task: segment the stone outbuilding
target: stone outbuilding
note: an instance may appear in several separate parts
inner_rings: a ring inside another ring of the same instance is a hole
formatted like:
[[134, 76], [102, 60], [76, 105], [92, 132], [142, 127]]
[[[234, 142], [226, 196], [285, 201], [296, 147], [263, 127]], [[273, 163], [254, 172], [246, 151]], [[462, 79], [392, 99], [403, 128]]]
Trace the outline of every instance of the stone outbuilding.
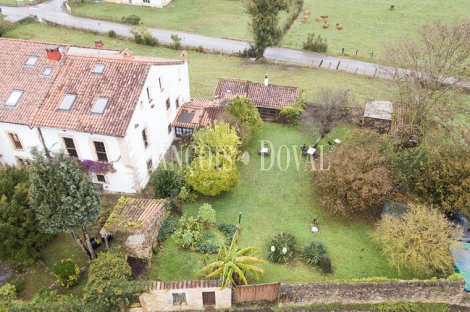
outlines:
[[381, 133], [386, 133], [390, 131], [391, 126], [392, 122], [393, 108], [393, 103], [389, 101], [368, 101], [365, 106], [362, 122], [363, 125], [377, 130]]
[[100, 231], [101, 236], [104, 238], [111, 236], [116, 237], [124, 242], [127, 256], [143, 259], [147, 259], [152, 257], [152, 250], [157, 244], [157, 236], [166, 214], [166, 209], [161, 201], [153, 199], [138, 199], [121, 197], [107, 221]]
[[151, 286], [148, 293], [144, 293], [139, 297], [143, 312], [178, 311], [192, 310], [201, 311], [208, 309], [231, 309], [232, 290], [228, 287], [221, 290], [221, 280], [199, 280], [197, 281], [158, 282], [154, 282]]

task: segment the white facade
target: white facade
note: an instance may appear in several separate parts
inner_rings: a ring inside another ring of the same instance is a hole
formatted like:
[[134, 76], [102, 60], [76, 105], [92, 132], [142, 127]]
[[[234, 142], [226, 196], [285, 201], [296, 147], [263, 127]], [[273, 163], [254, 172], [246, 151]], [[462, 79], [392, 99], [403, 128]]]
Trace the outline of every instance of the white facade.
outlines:
[[[40, 131], [37, 127], [0, 122], [0, 165], [18, 165], [22, 159], [31, 159], [30, 148], [36, 146], [42, 149], [41, 134], [46, 147], [51, 150], [66, 149], [64, 138], [72, 139], [79, 159], [98, 160], [94, 142], [103, 142], [108, 162], [112, 163], [117, 172], [107, 173], [104, 177], [105, 181], [99, 181], [96, 174], [92, 174], [93, 182], [103, 184], [103, 190], [114, 192], [134, 193], [145, 187], [149, 179], [149, 172], [157, 167], [174, 138], [174, 130], [169, 127], [177, 112], [175, 101], [179, 99], [180, 105], [190, 99], [188, 70], [187, 61], [183, 64], [175, 65], [155, 65], [151, 67], [139, 99], [138, 103], [128, 103], [135, 106], [134, 112], [124, 137], [116, 137], [105, 135], [61, 129], [40, 127]], [[144, 146], [143, 130], [145, 129], [148, 147]], [[170, 99], [170, 106], [167, 110], [166, 99]], [[18, 143], [14, 140], [19, 140], [22, 148], [18, 148]], [[163, 87], [159, 87], [162, 82]]]
[[153, 7], [162, 8], [167, 5], [172, 1], [170, 0], [104, 0], [105, 2], [109, 2], [121, 4], [137, 5], [142, 6], [146, 6]]

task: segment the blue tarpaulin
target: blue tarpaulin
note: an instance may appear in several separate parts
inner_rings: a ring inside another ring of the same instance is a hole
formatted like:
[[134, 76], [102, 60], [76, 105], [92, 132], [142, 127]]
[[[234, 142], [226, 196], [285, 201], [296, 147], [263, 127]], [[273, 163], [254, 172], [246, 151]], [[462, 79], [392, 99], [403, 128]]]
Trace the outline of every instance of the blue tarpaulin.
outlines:
[[460, 273], [463, 277], [465, 281], [465, 291], [470, 291], [470, 243], [457, 243], [455, 247], [454, 247], [452, 251], [452, 255], [454, 260], [454, 265], [457, 273]]

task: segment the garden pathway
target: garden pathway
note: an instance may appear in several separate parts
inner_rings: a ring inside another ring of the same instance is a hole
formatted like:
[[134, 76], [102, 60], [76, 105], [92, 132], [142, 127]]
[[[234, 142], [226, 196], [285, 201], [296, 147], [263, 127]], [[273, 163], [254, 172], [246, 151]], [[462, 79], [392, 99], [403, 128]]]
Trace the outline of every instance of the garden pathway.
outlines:
[[[64, 11], [62, 4], [63, 0], [51, 0], [28, 8], [22, 7], [11, 7], [1, 6], [2, 12], [6, 15], [8, 20], [16, 21], [29, 16], [36, 16], [40, 21], [45, 20], [61, 25], [80, 28], [102, 32], [113, 30], [119, 35], [127, 37], [132, 37], [129, 31], [131, 26], [123, 24], [101, 21], [73, 16]], [[370, 76], [389, 77], [391, 76], [387, 73], [391, 70], [377, 64], [366, 62], [328, 56], [311, 52], [301, 51], [284, 48], [273, 47], [267, 49], [265, 53], [265, 58], [276, 61], [289, 62], [306, 64], [325, 68], [336, 69]], [[161, 42], [166, 43], [172, 43], [170, 35], [176, 33], [183, 39], [181, 44], [194, 47], [203, 46], [205, 49], [233, 53], [244, 50], [250, 46], [246, 42], [210, 37], [172, 31], [149, 28], [150, 32]]]

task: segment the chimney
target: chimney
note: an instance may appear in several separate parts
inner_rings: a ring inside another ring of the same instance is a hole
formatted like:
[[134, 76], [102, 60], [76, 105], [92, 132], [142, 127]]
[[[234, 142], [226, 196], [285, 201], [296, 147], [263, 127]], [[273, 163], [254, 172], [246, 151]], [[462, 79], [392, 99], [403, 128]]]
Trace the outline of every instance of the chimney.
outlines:
[[95, 46], [95, 48], [100, 49], [104, 48], [103, 47], [103, 44], [100, 39], [96, 39], [94, 40]]
[[268, 84], [268, 74], [265, 74], [264, 83], [264, 84], [267, 88]]
[[183, 62], [187, 62], [187, 57], [188, 55], [186, 51], [184, 49], [181, 54], [182, 60]]
[[122, 55], [124, 59], [129, 60], [133, 59], [132, 58], [132, 52], [127, 48], [125, 49], [123, 49], [125, 50], [121, 52], [121, 56]]
[[58, 46], [47, 46], [46, 49], [47, 56], [50, 61], [59, 61], [61, 57], [61, 54]]

